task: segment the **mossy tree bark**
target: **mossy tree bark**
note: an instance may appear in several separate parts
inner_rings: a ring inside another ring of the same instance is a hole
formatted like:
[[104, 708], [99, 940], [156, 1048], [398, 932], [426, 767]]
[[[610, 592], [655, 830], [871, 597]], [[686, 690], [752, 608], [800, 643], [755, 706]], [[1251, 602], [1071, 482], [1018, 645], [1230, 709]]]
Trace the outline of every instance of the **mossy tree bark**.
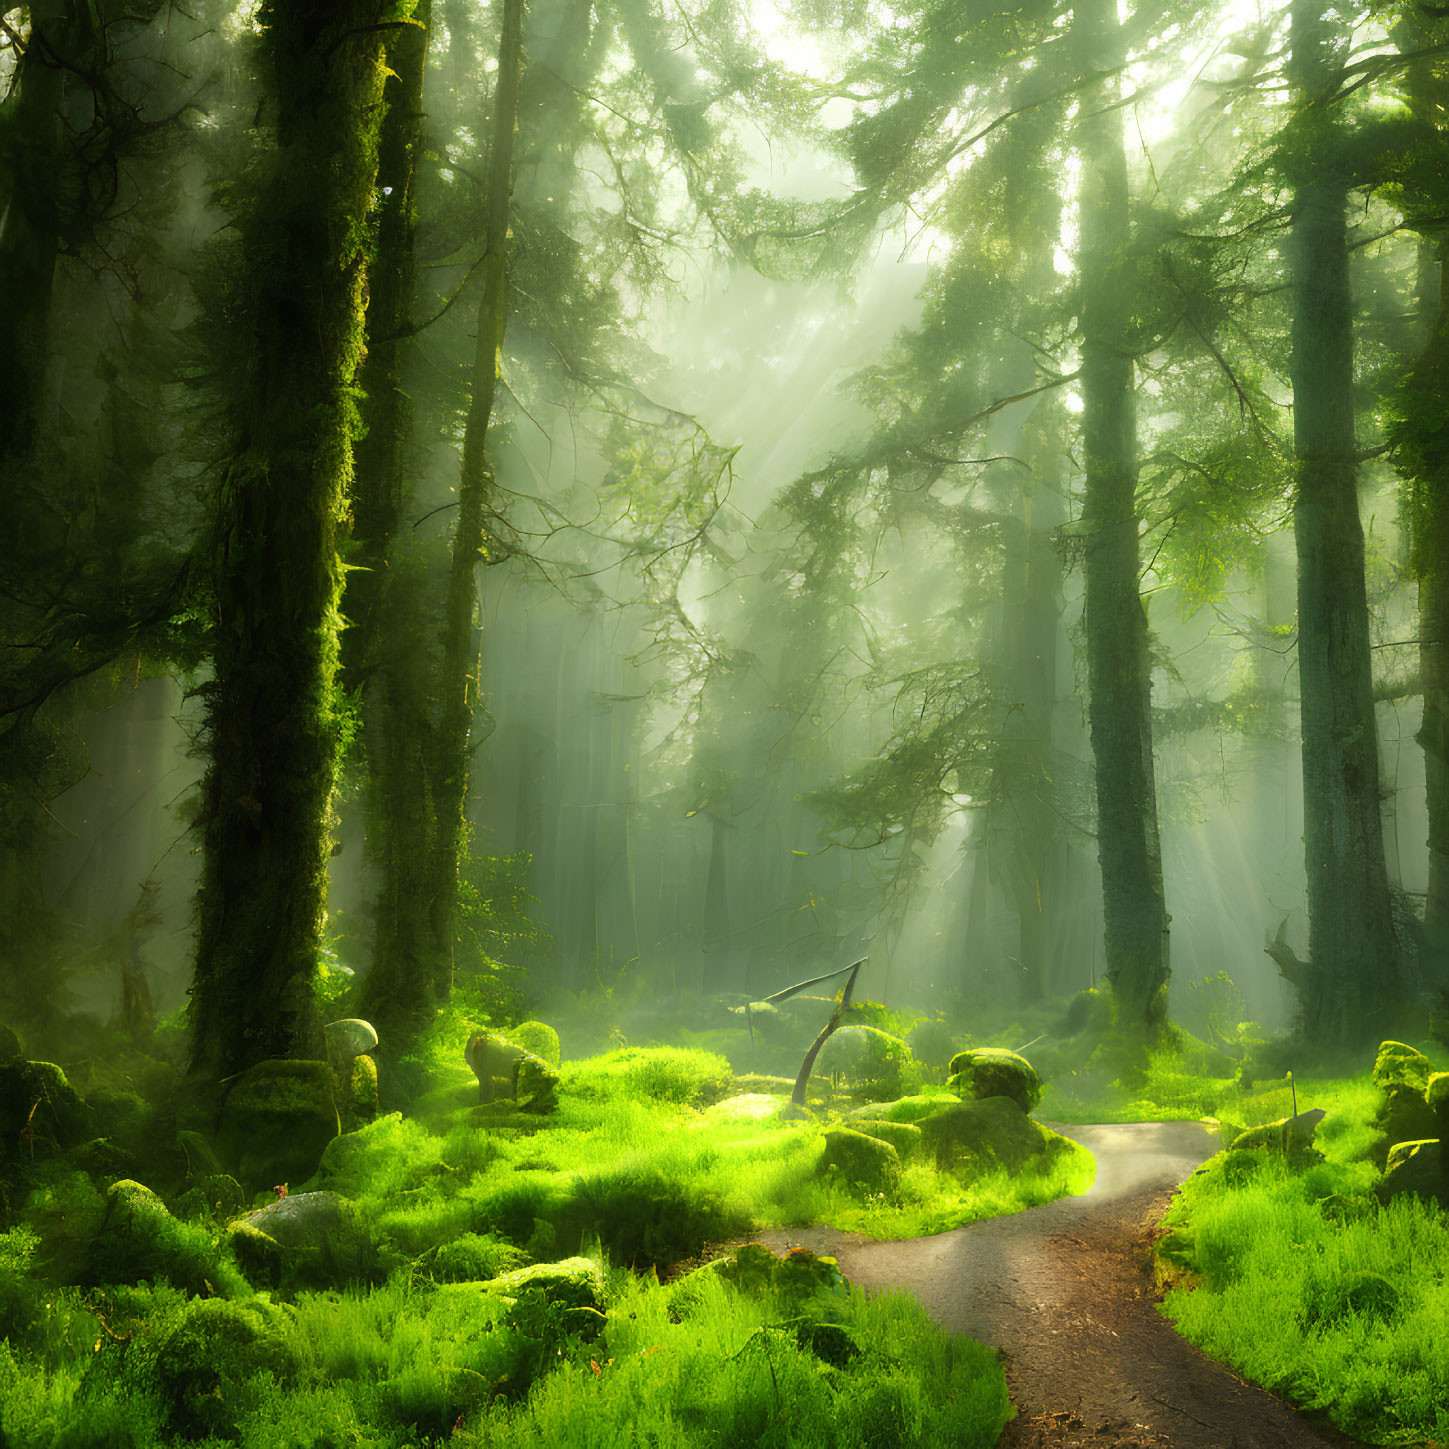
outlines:
[[1293, 158], [1294, 213], [1290, 245], [1295, 456], [1294, 530], [1298, 564], [1298, 637], [1310, 965], [1300, 991], [1304, 1030], [1312, 1041], [1354, 1043], [1380, 1033], [1384, 1008], [1399, 981], [1380, 815], [1378, 752], [1372, 690], [1363, 539], [1356, 484], [1351, 306], [1346, 220], [1349, 180], [1337, 161], [1335, 100], [1347, 42], [1342, 21], [1326, 14], [1316, 0], [1298, 0], [1292, 9], [1289, 78], [1296, 92], [1303, 135]]
[[269, 1057], [321, 1054], [315, 999], [338, 736], [336, 681], [342, 572], [337, 543], [348, 505], [356, 414], [353, 391], [361, 356], [368, 236], [384, 78], [384, 0], [272, 0], [258, 12], [267, 101], [275, 120], [275, 142], [242, 225], [245, 305], [251, 310], [252, 350], [235, 410], [239, 441], [219, 501], [214, 561], [213, 680], [207, 687], [210, 764], [203, 786], [204, 853], [196, 973], [190, 1009], [193, 1071], [225, 1075]]
[[488, 446], [507, 315], [506, 275], [514, 142], [521, 76], [523, 0], [504, 0], [490, 162], [486, 247], [473, 374], [472, 397], [465, 428], [459, 487], [459, 516], [453, 539], [444, 628], [441, 705], [436, 747], [436, 823], [430, 858], [433, 993], [441, 1000], [451, 992], [457, 907], [459, 854], [465, 828], [473, 720], [481, 698], [476, 569], [485, 556], [485, 520], [493, 468]]
[[1124, 1020], [1155, 1024], [1165, 1019], [1168, 976], [1168, 934], [1156, 805], [1150, 705], [1150, 657], [1146, 615], [1139, 592], [1140, 563], [1133, 355], [1130, 337], [1132, 287], [1127, 170], [1116, 76], [1124, 62], [1123, 43], [1113, 0], [1089, 0], [1077, 11], [1076, 38], [1085, 72], [1101, 74], [1102, 84], [1083, 98], [1077, 139], [1082, 159], [1080, 251], [1083, 404], [1085, 617], [1090, 729], [1096, 782], [1098, 844], [1103, 889], [1106, 969]]
[[375, 882], [372, 960], [364, 986], [362, 1012], [376, 1025], [384, 1052], [403, 1050], [421, 1024], [431, 999], [431, 886], [426, 873], [434, 821], [429, 742], [433, 681], [425, 640], [435, 615], [427, 597], [430, 575], [425, 557], [398, 539], [399, 520], [410, 492], [409, 465], [414, 444], [413, 415], [404, 378], [416, 305], [415, 231], [430, 4], [424, 0], [411, 16], [416, 23], [392, 37], [379, 152], [377, 249], [369, 275], [368, 350], [360, 380], [365, 435], [356, 448], [351, 561], [343, 604], [348, 626], [341, 639], [344, 688], [359, 700], [367, 865]]

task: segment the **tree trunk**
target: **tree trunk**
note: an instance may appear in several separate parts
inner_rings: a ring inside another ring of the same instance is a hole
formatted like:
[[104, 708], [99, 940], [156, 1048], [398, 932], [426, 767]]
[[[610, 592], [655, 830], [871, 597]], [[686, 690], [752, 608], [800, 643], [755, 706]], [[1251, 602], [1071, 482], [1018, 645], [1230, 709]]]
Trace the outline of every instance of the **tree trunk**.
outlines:
[[1432, 335], [1416, 367], [1412, 385], [1423, 393], [1414, 412], [1433, 420], [1428, 429], [1415, 428], [1414, 551], [1419, 584], [1420, 668], [1424, 706], [1418, 741], [1424, 754], [1428, 837], [1428, 875], [1424, 922], [1425, 974], [1449, 990], [1449, 438], [1437, 420], [1442, 414], [1443, 387], [1449, 379], [1449, 244], [1440, 243], [1437, 259], [1437, 314]]
[[236, 411], [240, 445], [227, 471], [219, 506], [214, 564], [213, 680], [206, 688], [211, 762], [203, 787], [204, 850], [196, 973], [190, 1008], [193, 1070], [226, 1076], [270, 1056], [321, 1054], [314, 993], [322, 927], [338, 729], [336, 679], [342, 574], [337, 535], [347, 511], [356, 411], [351, 397], [362, 353], [367, 224], [376, 172], [375, 148], [384, 76], [381, 0], [276, 0], [261, 12], [267, 97], [276, 121], [276, 146], [242, 229], [246, 300], [252, 326], [251, 353]]
[[473, 375], [473, 395], [465, 429], [459, 488], [459, 517], [453, 541], [444, 630], [442, 707], [437, 740], [436, 832], [429, 863], [434, 995], [442, 1000], [451, 992], [456, 921], [458, 864], [467, 806], [472, 721], [480, 700], [479, 636], [475, 623], [477, 608], [476, 567], [484, 556], [486, 514], [492, 470], [488, 441], [506, 321], [506, 265], [513, 151], [521, 72], [523, 0], [504, 0], [490, 165], [486, 252]]
[[1372, 692], [1363, 539], [1356, 486], [1351, 320], [1346, 223], [1347, 179], [1332, 167], [1334, 116], [1327, 102], [1338, 81], [1342, 23], [1325, 17], [1315, 0], [1297, 0], [1292, 13], [1290, 79], [1310, 120], [1309, 142], [1300, 149], [1290, 245], [1295, 454], [1297, 465], [1294, 524], [1298, 564], [1298, 637], [1310, 969], [1308, 990], [1301, 992], [1304, 1030], [1311, 1041], [1354, 1044], [1381, 1032], [1383, 1007], [1399, 984], [1380, 815], [1378, 754]]
[[1133, 284], [1129, 258], [1128, 184], [1116, 74], [1123, 61], [1123, 43], [1112, 0], [1089, 0], [1078, 13], [1077, 36], [1086, 71], [1103, 74], [1101, 86], [1084, 97], [1077, 138], [1082, 158], [1080, 271], [1082, 296], [1082, 436], [1086, 480], [1081, 524], [1085, 540], [1085, 617], [1090, 731], [1095, 765], [1098, 841], [1103, 890], [1106, 968], [1123, 1020], [1155, 1024], [1165, 1019], [1168, 976], [1168, 935], [1156, 807], [1150, 709], [1150, 665], [1147, 622], [1139, 591], [1139, 528], [1136, 504], [1137, 454], [1130, 320]]
[[6, 110], [13, 110], [8, 151], [14, 167], [7, 177], [0, 244], [0, 323], [7, 336], [2, 358], [5, 370], [6, 426], [0, 430], [0, 463], [27, 455], [34, 442], [49, 360], [48, 331], [56, 260], [59, 252], [61, 179], [70, 173], [61, 140], [62, 114], [67, 73], [62, 62], [76, 50], [75, 26], [62, 0], [30, 5], [31, 41], [21, 59]]
[[417, 167], [422, 145], [423, 96], [431, 5], [422, 0], [408, 25], [391, 40], [378, 165], [379, 210], [377, 252], [369, 275], [368, 354], [360, 377], [366, 433], [356, 448], [352, 535], [356, 567], [347, 576], [342, 662], [344, 688], [359, 699], [366, 862], [374, 886], [371, 964], [363, 986], [361, 1009], [378, 1030], [382, 1051], [395, 1055], [406, 1050], [424, 1021], [431, 994], [431, 890], [427, 874], [434, 820], [428, 741], [433, 693], [432, 656], [423, 645], [436, 614], [428, 602], [433, 574], [416, 542], [397, 539], [399, 518], [411, 491], [409, 468], [414, 419], [403, 379], [416, 298], [414, 247]]

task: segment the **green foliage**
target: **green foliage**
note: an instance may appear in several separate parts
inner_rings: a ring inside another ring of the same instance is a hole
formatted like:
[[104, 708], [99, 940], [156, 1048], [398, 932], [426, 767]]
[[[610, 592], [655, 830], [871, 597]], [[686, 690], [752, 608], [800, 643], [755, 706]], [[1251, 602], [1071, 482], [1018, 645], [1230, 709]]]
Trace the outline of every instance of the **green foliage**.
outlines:
[[523, 1250], [506, 1240], [489, 1234], [465, 1233], [440, 1245], [427, 1261], [427, 1269], [437, 1281], [448, 1283], [486, 1280], [520, 1266], [527, 1257]]
[[266, 1373], [284, 1386], [296, 1380], [305, 1362], [291, 1329], [291, 1318], [280, 1309], [255, 1298], [238, 1304], [212, 1299], [190, 1303], [179, 1324], [157, 1345], [154, 1374], [156, 1383], [171, 1431], [196, 1437], [236, 1438], [239, 1420], [258, 1405], [260, 1392], [254, 1377]]
[[627, 1047], [581, 1062], [571, 1063], [564, 1070], [562, 1092], [598, 1097], [622, 1092], [629, 1097], [683, 1105], [707, 1106], [725, 1096], [733, 1077], [728, 1061], [717, 1054], [696, 1049]]
[[1329, 1161], [1303, 1174], [1278, 1157], [1263, 1158], [1246, 1179], [1229, 1153], [1189, 1180], [1165, 1221], [1174, 1227], [1178, 1259], [1196, 1278], [1168, 1293], [1162, 1309], [1188, 1338], [1241, 1373], [1306, 1407], [1325, 1410], [1341, 1429], [1370, 1443], [1405, 1444], [1444, 1439], [1449, 1423], [1442, 1388], [1449, 1360], [1439, 1326], [1449, 1309], [1449, 1246], [1440, 1212], [1409, 1196], [1380, 1207], [1366, 1190], [1377, 1177], [1372, 1165], [1342, 1150], [1360, 1135], [1330, 1133], [1331, 1115], [1318, 1134]]

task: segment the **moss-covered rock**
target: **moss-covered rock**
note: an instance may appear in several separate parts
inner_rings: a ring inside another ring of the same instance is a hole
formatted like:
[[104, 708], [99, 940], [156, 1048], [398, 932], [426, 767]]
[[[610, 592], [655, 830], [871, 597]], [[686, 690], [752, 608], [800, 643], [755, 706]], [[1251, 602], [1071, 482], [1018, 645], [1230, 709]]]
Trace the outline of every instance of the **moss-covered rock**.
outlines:
[[1100, 1035], [1109, 1030], [1112, 1024], [1112, 1009], [1111, 998], [1107, 992], [1093, 988], [1077, 992], [1071, 999], [1055, 1034], [1061, 1037], [1072, 1037], [1085, 1032], [1090, 1035]]
[[24, 1051], [19, 1037], [13, 1029], [7, 1025], [0, 1023], [0, 1065], [12, 1063], [24, 1059]]
[[933, 1154], [940, 1168], [969, 1180], [999, 1167], [1014, 1172], [1035, 1159], [1058, 1152], [1065, 1140], [1032, 1120], [1014, 1099], [1000, 1096], [945, 1105], [919, 1120], [925, 1152]]
[[561, 1063], [561, 1051], [558, 1033], [552, 1026], [540, 1021], [530, 1020], [511, 1028], [509, 1034], [512, 1040], [551, 1067], [557, 1069]]
[[208, 1231], [175, 1218], [158, 1195], [134, 1180], [122, 1179], [109, 1188], [100, 1229], [86, 1251], [81, 1280], [90, 1285], [131, 1284], [163, 1277], [192, 1294], [227, 1293], [239, 1287], [221, 1259]]
[[579, 1313], [578, 1321], [581, 1325], [588, 1322], [587, 1314], [602, 1315], [605, 1305], [604, 1282], [599, 1265], [587, 1258], [573, 1257], [556, 1262], [542, 1263], [501, 1273], [480, 1286], [488, 1293], [510, 1300], [518, 1300], [531, 1290], [538, 1290], [548, 1302]]
[[518, 1075], [517, 1103], [519, 1110], [539, 1114], [546, 1114], [557, 1110], [557, 1090], [559, 1082], [559, 1073], [554, 1067], [538, 1056], [529, 1053], [520, 1061]]
[[950, 1061], [948, 1082], [964, 1098], [969, 1096], [979, 1100], [1000, 1097], [1010, 1098], [1026, 1113], [1033, 1111], [1041, 1097], [1042, 1084], [1037, 1073], [1022, 1055], [1002, 1048], [972, 1048], [957, 1054]]
[[237, 1180], [228, 1174], [218, 1172], [201, 1175], [192, 1179], [190, 1186], [173, 1201], [176, 1214], [187, 1217], [208, 1216], [222, 1222], [230, 1221], [245, 1210], [247, 1201], [246, 1196]]
[[340, 1121], [333, 1098], [331, 1073], [327, 1062], [303, 1060], [270, 1060], [251, 1067], [232, 1085], [221, 1110], [214, 1141], [217, 1156], [249, 1193], [306, 1180], [315, 1172], [328, 1142], [339, 1133]]
[[824, 1135], [825, 1149], [819, 1161], [818, 1172], [838, 1172], [841, 1181], [853, 1191], [866, 1194], [882, 1192], [894, 1193], [900, 1184], [901, 1161], [895, 1147], [877, 1137], [849, 1128], [841, 1127], [828, 1130]]
[[378, 1077], [376, 1061], [371, 1055], [359, 1054], [351, 1059], [344, 1075], [339, 1073], [341, 1091], [338, 1096], [339, 1113], [344, 1131], [352, 1131], [375, 1120], [379, 1110]]
[[1379, 1047], [1372, 1072], [1374, 1084], [1383, 1090], [1407, 1087], [1422, 1098], [1425, 1093], [1434, 1070], [1430, 1059], [1413, 1047], [1401, 1042], [1386, 1040]]
[[190, 1303], [181, 1322], [163, 1340], [156, 1351], [155, 1378], [170, 1431], [196, 1438], [211, 1436], [229, 1440], [238, 1437], [238, 1422], [257, 1402], [258, 1390], [250, 1380], [264, 1371], [284, 1386], [292, 1384], [306, 1364], [286, 1310], [257, 1298], [235, 1303], [208, 1298]]
[[903, 1163], [922, 1152], [923, 1135], [919, 1127], [911, 1123], [851, 1118], [850, 1127], [855, 1131], [876, 1138], [893, 1146]]
[[835, 1259], [802, 1247], [779, 1254], [764, 1244], [752, 1242], [744, 1244], [677, 1279], [670, 1289], [671, 1306], [682, 1311], [698, 1298], [699, 1287], [707, 1277], [718, 1277], [742, 1293], [758, 1298], [769, 1292], [776, 1292], [797, 1303], [815, 1297], [838, 1298], [848, 1296], [849, 1288]]
[[359, 1018], [345, 1018], [328, 1023], [324, 1029], [324, 1034], [329, 1058], [338, 1066], [355, 1057], [369, 1053], [378, 1045], [377, 1032], [371, 1023]]
[[82, 1170], [94, 1177], [105, 1180], [115, 1180], [133, 1175], [136, 1168], [136, 1158], [133, 1152], [107, 1137], [97, 1137], [77, 1148], [70, 1154], [70, 1161]]
[[1430, 1075], [1425, 1094], [1426, 1103], [1435, 1121], [1438, 1137], [1449, 1140], [1449, 1072], [1439, 1072]]
[[1322, 1108], [1247, 1129], [1238, 1135], [1231, 1144], [1233, 1150], [1260, 1149], [1300, 1157], [1310, 1154], [1317, 1156], [1313, 1146], [1316, 1129], [1326, 1114]]
[[1380, 1200], [1385, 1202], [1402, 1193], [1410, 1193], [1449, 1209], [1449, 1155], [1442, 1140], [1429, 1139], [1397, 1143], [1388, 1152], [1385, 1174], [1375, 1189]]
[[939, 1096], [911, 1095], [889, 1102], [872, 1103], [852, 1110], [844, 1114], [843, 1121], [852, 1127], [859, 1121], [917, 1122], [946, 1105], [951, 1105], [950, 1101]]
[[314, 1288], [339, 1287], [353, 1281], [377, 1279], [386, 1265], [357, 1211], [349, 1201], [335, 1193], [320, 1191], [291, 1194], [230, 1224], [227, 1231], [233, 1254], [251, 1282], [258, 1285]]
[[853, 1024], [840, 1028], [828, 1038], [816, 1061], [815, 1070], [823, 1074], [839, 1074], [854, 1088], [882, 1098], [895, 1098], [920, 1088], [924, 1074], [903, 1040], [875, 1026]]
[[1373, 1120], [1381, 1135], [1370, 1154], [1380, 1167], [1386, 1166], [1389, 1149], [1396, 1143], [1429, 1139], [1439, 1135], [1438, 1116], [1428, 1103], [1427, 1092], [1434, 1073], [1430, 1060], [1412, 1047], [1398, 1041], [1384, 1041], [1379, 1048], [1373, 1070], [1373, 1081], [1383, 1094], [1383, 1100]]
[[16, 1060], [0, 1065], [0, 1163], [9, 1158], [30, 1161], [51, 1156], [95, 1137], [94, 1114], [68, 1081], [63, 1069], [52, 1063]]

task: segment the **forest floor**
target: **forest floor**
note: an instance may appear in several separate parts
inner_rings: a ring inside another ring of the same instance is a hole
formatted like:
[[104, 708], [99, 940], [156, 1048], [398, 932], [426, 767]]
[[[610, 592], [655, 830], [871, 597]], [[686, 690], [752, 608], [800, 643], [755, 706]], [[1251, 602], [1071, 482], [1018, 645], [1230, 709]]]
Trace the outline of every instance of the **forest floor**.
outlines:
[[905, 1289], [917, 1297], [940, 1326], [1002, 1350], [1017, 1416], [1003, 1432], [998, 1449], [1303, 1449], [1358, 1445], [1318, 1416], [1303, 1415], [1182, 1340], [1158, 1310], [1151, 1246], [1173, 1190], [1220, 1146], [1198, 1122], [1056, 1127], [1094, 1152], [1099, 1172], [1089, 1193], [927, 1238], [885, 1243], [827, 1228], [773, 1230], [759, 1239], [778, 1249], [799, 1244], [836, 1257], [846, 1277], [870, 1290]]

